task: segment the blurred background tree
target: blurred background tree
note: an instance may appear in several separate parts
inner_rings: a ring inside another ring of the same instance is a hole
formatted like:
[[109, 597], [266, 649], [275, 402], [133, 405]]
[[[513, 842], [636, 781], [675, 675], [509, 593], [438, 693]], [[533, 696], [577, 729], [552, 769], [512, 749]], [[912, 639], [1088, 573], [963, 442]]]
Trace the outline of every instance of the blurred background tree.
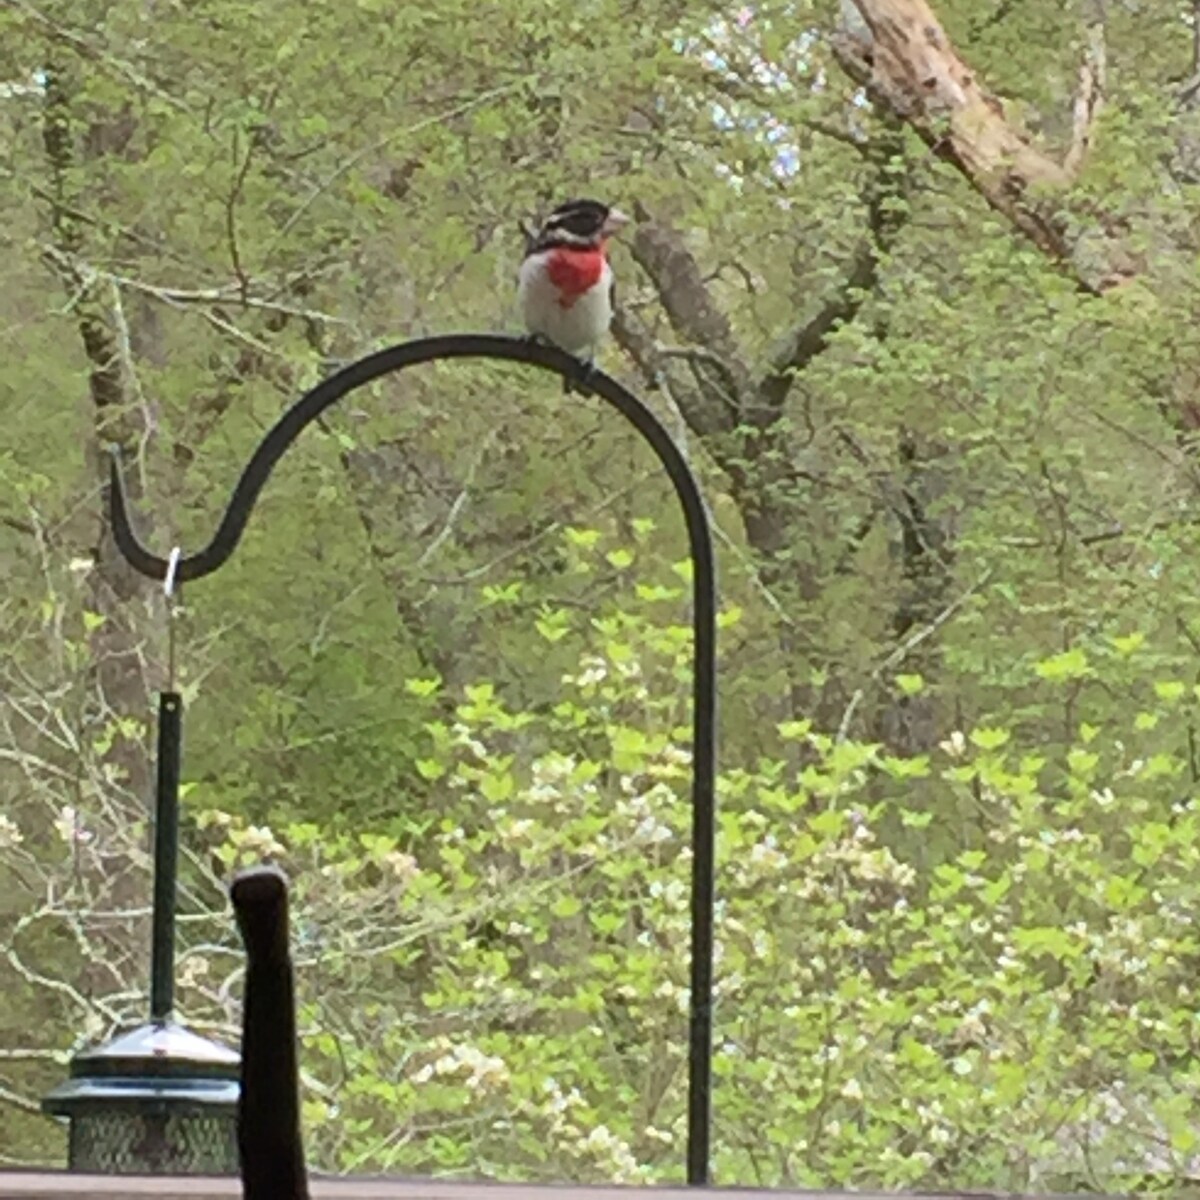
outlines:
[[[386, 343], [436, 330], [512, 328], [518, 224], [572, 193], [610, 198], [639, 217], [615, 253], [622, 307], [604, 363], [654, 404], [702, 476], [718, 527], [722, 568], [723, 948], [718, 1153], [720, 1182], [1122, 1187], [1131, 1168], [1177, 1180], [1190, 1170], [1194, 938], [1184, 912], [1195, 889], [1196, 542], [1198, 17], [1192, 2], [802, 0], [731, 7], [672, 3], [332, 5], [7, 0], [0, 8], [3, 247], [0, 490], [0, 852], [9, 868], [0, 884], [0, 1128], [9, 1161], [54, 1161], [62, 1143], [35, 1106], [73, 1048], [141, 1014], [146, 970], [148, 722], [165, 671], [162, 597], [124, 567], [104, 533], [102, 448], [118, 443], [130, 461], [144, 533], [160, 549], [204, 544], [242, 462], [284, 405], [338, 364]], [[681, 1164], [686, 726], [685, 546], [669, 491], [634, 434], [530, 371], [453, 363], [378, 385], [341, 407], [280, 466], [235, 562], [186, 596], [181, 685], [189, 705], [182, 985], [186, 1016], [208, 1032], [235, 1030], [237, 977], [220, 881], [237, 857], [278, 855], [300, 878], [314, 1161], [338, 1169], [461, 1170], [513, 1177], [671, 1179]]]

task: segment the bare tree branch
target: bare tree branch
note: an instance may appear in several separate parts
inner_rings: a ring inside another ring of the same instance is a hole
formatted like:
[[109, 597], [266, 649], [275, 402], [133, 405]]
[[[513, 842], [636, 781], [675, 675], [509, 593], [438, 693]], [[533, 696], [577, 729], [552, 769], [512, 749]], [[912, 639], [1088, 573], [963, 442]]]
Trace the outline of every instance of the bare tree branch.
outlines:
[[1084, 289], [1098, 294], [1138, 272], [1131, 255], [1109, 231], [1101, 213], [1081, 212], [1074, 219], [1063, 213], [1062, 194], [1069, 189], [1086, 158], [1102, 89], [1104, 65], [1102, 23], [1094, 20], [1075, 105], [1072, 147], [1062, 164], [1034, 145], [1028, 135], [1007, 118], [1002, 102], [984, 88], [950, 42], [927, 0], [852, 0], [862, 23], [845, 27], [831, 39], [835, 55], [846, 74], [866, 87], [874, 100], [909, 125], [940, 157], [954, 165], [983, 198], [1050, 258], [1071, 271]]
[[829, 338], [838, 327], [854, 319], [877, 280], [880, 255], [889, 249], [908, 214], [902, 197], [907, 184], [899, 127], [894, 124], [887, 133], [871, 141], [864, 152], [872, 165], [865, 189], [867, 229], [848, 265], [843, 278], [815, 315], [785, 333], [771, 350], [767, 369], [757, 388], [758, 421], [781, 408], [798, 372], [803, 370], [827, 348]]
[[[709, 361], [718, 375], [728, 378], [728, 373], [721, 360], [702, 349], [688, 348], [687, 352], [661, 348], [651, 333], [632, 313], [622, 307], [615, 312], [612, 324], [612, 338], [632, 360], [650, 386], [660, 388], [668, 377], [671, 360], [687, 355], [690, 362]], [[700, 438], [713, 439], [732, 433], [737, 423], [737, 397], [729, 390], [722, 402], [712, 402], [705, 392], [703, 379], [693, 371], [693, 378], [685, 385], [674, 379], [671, 385], [672, 395], [689, 428]]]
[[[928, 622], [894, 648], [887, 656], [871, 673], [871, 680], [878, 683], [888, 671], [900, 665], [915, 649], [941, 629], [963, 606], [989, 582], [993, 572], [989, 568], [969, 587]], [[853, 719], [865, 695], [865, 688], [859, 687], [853, 694], [842, 716], [836, 737], [837, 742], [844, 742], [848, 736]]]
[[108, 280], [123, 288], [136, 291], [175, 307], [235, 302], [247, 308], [324, 323], [352, 327], [352, 322], [323, 311], [286, 304], [254, 295], [241, 296], [238, 285], [210, 288], [188, 288], [157, 284], [135, 277], [99, 268], [79, 257], [65, 254], [53, 245], [45, 244], [41, 249], [47, 261], [56, 267], [73, 273], [84, 281]]
[[681, 234], [667, 221], [653, 218], [642, 205], [637, 204], [638, 225], [631, 241], [633, 256], [655, 285], [672, 327], [685, 341], [704, 347], [721, 360], [735, 384], [735, 396], [739, 400], [750, 391], [751, 372], [738, 344], [728, 317], [713, 298], [698, 262]]
[[30, 1113], [40, 1114], [41, 1110], [40, 1104], [26, 1096], [12, 1090], [6, 1087], [0, 1086], [0, 1102]]
[[189, 106], [145, 75], [132, 64], [115, 56], [95, 43], [83, 34], [60, 24], [27, 0], [12, 0], [18, 7], [46, 30], [55, 41], [70, 48], [83, 57], [96, 63], [106, 70], [132, 85], [136, 90], [152, 96], [180, 112], [190, 112]]
[[1073, 106], [1072, 138], [1064, 159], [1064, 166], [1073, 179], [1077, 177], [1085, 164], [1095, 125], [1103, 100], [1106, 77], [1106, 42], [1101, 10], [1089, 25], [1087, 30], [1088, 44], [1084, 59], [1079, 68], [1079, 79]]
[[232, 270], [239, 283], [239, 295], [244, 298], [249, 294], [251, 283], [242, 256], [239, 242], [237, 212], [246, 180], [252, 164], [256, 145], [256, 136], [251, 132], [244, 156], [239, 154], [239, 130], [235, 127], [233, 131], [231, 153], [234, 169], [229, 191], [224, 202], [226, 240]]
[[37, 536], [38, 530], [33, 524], [5, 514], [0, 514], [0, 524], [17, 532], [29, 536]]
[[[702, 66], [699, 77], [703, 86], [710, 88], [738, 103], [752, 105], [761, 112], [775, 116], [781, 103], [778, 93], [758, 86], [749, 78], [732, 76], [726, 71]], [[801, 116], [789, 116], [788, 120], [799, 128], [849, 147], [861, 154], [867, 151], [870, 143], [868, 138], [854, 131], [848, 123], [844, 128], [817, 117]]]
[[875, 279], [877, 259], [876, 249], [869, 239], [859, 245], [852, 259], [847, 275], [814, 316], [783, 335], [771, 352], [769, 367], [758, 388], [761, 409], [769, 413], [778, 411], [790, 390], [796, 373], [801, 371], [826, 349], [829, 338], [836, 328], [855, 316]]

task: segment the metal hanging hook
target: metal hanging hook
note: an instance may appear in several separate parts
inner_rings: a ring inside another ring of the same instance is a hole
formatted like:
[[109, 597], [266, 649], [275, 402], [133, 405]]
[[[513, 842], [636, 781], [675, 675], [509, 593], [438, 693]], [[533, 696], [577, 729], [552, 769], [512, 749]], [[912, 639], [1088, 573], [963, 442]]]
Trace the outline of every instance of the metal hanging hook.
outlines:
[[[689, 1064], [686, 1172], [689, 1185], [708, 1184], [710, 1168], [711, 1071], [715, 893], [716, 651], [716, 574], [710, 522], [698, 484], [682, 453], [656, 415], [636, 396], [606, 373], [588, 367], [562, 349], [523, 338], [486, 334], [458, 334], [416, 339], [371, 354], [330, 375], [289, 408], [260, 442], [240, 478], [209, 544], [196, 554], [183, 556], [176, 547], [167, 560], [154, 555], [137, 537], [132, 527], [118, 449], [113, 448], [110, 473], [110, 511], [115, 544], [129, 563], [143, 575], [162, 580], [168, 600], [182, 583], [210, 574], [226, 562], [239, 543], [260, 494], [275, 466], [302, 431], [347, 394], [381, 377], [422, 363], [455, 359], [504, 360], [539, 367], [570, 380], [619, 411], [650, 445], [671, 481], [685, 518], [692, 565], [693, 688], [693, 740]], [[169, 668], [174, 680], [173, 640]]]

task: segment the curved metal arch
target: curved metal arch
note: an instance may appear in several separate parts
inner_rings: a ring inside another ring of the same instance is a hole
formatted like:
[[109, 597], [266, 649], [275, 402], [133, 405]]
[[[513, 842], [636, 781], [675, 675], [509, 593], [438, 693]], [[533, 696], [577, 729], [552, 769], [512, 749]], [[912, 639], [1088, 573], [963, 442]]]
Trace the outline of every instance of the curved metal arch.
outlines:
[[[392, 346], [360, 359], [323, 380], [288, 409], [261, 441], [239, 479], [213, 538], [200, 552], [177, 559], [174, 579], [181, 583], [211, 574], [226, 562], [239, 544], [254, 506], [273, 469], [301, 432], [327, 409], [353, 391], [385, 375], [416, 365], [442, 359], [487, 358], [530, 364], [581, 383], [622, 414], [648, 442], [672, 482], [685, 518], [693, 571], [693, 773], [687, 1182], [695, 1186], [709, 1183], [711, 1084], [713, 960], [715, 887], [716, 591], [715, 566], [710, 523], [696, 479], [666, 429], [637, 397], [605, 373], [587, 369], [576, 359], [559, 348], [505, 335], [457, 334], [418, 339]], [[166, 579], [170, 563], [147, 549], [132, 528], [119, 454], [113, 451], [110, 472], [110, 514], [116, 545], [135, 570], [154, 579]]]

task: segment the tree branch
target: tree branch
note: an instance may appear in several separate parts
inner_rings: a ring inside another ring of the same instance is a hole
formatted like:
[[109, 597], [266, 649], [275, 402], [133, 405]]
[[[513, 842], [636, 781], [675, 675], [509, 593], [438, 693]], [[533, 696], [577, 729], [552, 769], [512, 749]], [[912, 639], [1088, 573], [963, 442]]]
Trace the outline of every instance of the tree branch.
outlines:
[[139, 292], [171, 306], [212, 305], [235, 302], [245, 308], [327, 324], [353, 327], [353, 322], [323, 311], [291, 305], [255, 295], [242, 296], [238, 284], [209, 288], [187, 288], [155, 284], [139, 278], [99, 268], [77, 257], [66, 254], [51, 244], [43, 244], [42, 253], [51, 265], [89, 281], [105, 279], [123, 288]]
[[[885, 673], [901, 664], [911, 652], [937, 632], [976, 594], [988, 583], [993, 573], [993, 569], [987, 568], [979, 578], [928, 622], [897, 645], [871, 673], [870, 681], [881, 682]], [[865, 695], [865, 687], [858, 687], [843, 713], [835, 740], [839, 743], [844, 742], [848, 736], [852, 721]]]
[[877, 262], [875, 248], [869, 239], [863, 241], [853, 255], [845, 277], [836, 290], [813, 317], [784, 334], [770, 354], [770, 364], [759, 390], [766, 395], [774, 391], [785, 391], [793, 373], [803, 369], [826, 348], [829, 337], [836, 327], [852, 317], [860, 306], [864, 294], [874, 282]]
[[867, 211], [867, 233], [852, 256], [844, 278], [815, 315], [783, 334], [770, 353], [768, 366], [757, 388], [757, 420], [762, 421], [781, 408], [798, 372], [802, 371], [827, 348], [830, 336], [840, 326], [854, 319], [871, 289], [877, 284], [879, 257], [889, 249], [908, 214], [907, 206], [901, 202], [907, 181], [902, 158], [903, 149], [898, 126], [893, 125], [888, 134], [868, 142], [864, 152], [873, 164], [865, 192]]
[[721, 392], [721, 384], [713, 379], [706, 388], [711, 376], [697, 368], [701, 362], [709, 364], [713, 375], [728, 379], [728, 371], [717, 356], [701, 348], [690, 348], [685, 352], [663, 349], [648, 329], [622, 306], [614, 313], [611, 329], [613, 339], [634, 363], [650, 387], [661, 387], [669, 377], [671, 360], [686, 354], [693, 369], [691, 384], [685, 387], [672, 383], [672, 395], [689, 428], [702, 439], [715, 439], [733, 432], [737, 424], [737, 397], [727, 387], [719, 397], [713, 392]]
[[33, 524], [5, 514], [0, 514], [0, 524], [17, 532], [27, 536], [37, 536], [38, 530]]
[[[831, 39], [835, 55], [846, 74], [866, 87], [873, 100], [907, 123], [941, 157], [952, 164], [983, 198], [1050, 258], [1069, 269], [1086, 290], [1099, 293], [1135, 273], [1128, 253], [1109, 237], [1097, 263], [1094, 242], [1085, 260], [1080, 233], [1062, 213], [1061, 194], [1070, 187], [1085, 158], [1100, 100], [1104, 63], [1100, 21], [1093, 23], [1075, 107], [1075, 137], [1063, 164], [1037, 148], [1026, 134], [1007, 119], [1001, 100], [984, 89], [950, 42], [927, 0], [852, 0], [868, 31], [844, 29]], [[1102, 224], [1095, 213], [1088, 213], [1089, 224]]]
[[187, 113], [191, 111], [187, 103], [173, 95], [141, 72], [132, 64], [95, 45], [84, 35], [60, 24], [27, 0], [13, 0], [18, 7], [48, 32], [54, 41], [67, 46], [82, 57], [99, 65], [140, 92], [152, 96], [175, 110]]
[[1097, 18], [1088, 27], [1088, 47], [1079, 69], [1079, 81], [1073, 104], [1072, 138], [1064, 159], [1064, 166], [1072, 178], [1077, 178], [1085, 163], [1091, 143], [1096, 120], [1102, 104], [1106, 77], [1106, 46], [1104, 24]]
[[735, 400], [740, 401], [750, 390], [751, 373], [738, 345], [728, 318], [713, 298], [698, 263], [681, 234], [666, 221], [653, 218], [640, 203], [634, 207], [639, 221], [630, 245], [634, 258], [653, 282], [672, 326], [685, 341], [704, 347], [721, 360], [735, 384]]
[[239, 157], [239, 130], [235, 127], [232, 136], [231, 157], [235, 168], [229, 191], [224, 201], [226, 238], [231, 267], [239, 284], [239, 295], [243, 299], [249, 294], [251, 283], [243, 261], [239, 243], [237, 213], [244, 187], [253, 159], [256, 143], [256, 135], [252, 132], [247, 139], [248, 143], [244, 156]]
[[47, 256], [72, 299], [79, 332], [90, 367], [89, 387], [97, 413], [98, 426], [102, 439], [129, 445], [135, 440], [126, 413], [128, 390], [119, 349], [103, 306], [96, 294], [96, 277], [73, 266], [84, 244], [81, 225], [70, 213], [77, 208], [69, 181], [75, 162], [70, 102], [61, 65], [52, 61], [45, 68], [46, 86], [42, 138], [52, 181], [50, 219], [56, 253]]
[[[752, 105], [760, 112], [775, 116], [780, 108], [779, 92], [758, 86], [750, 78], [736, 76], [704, 66], [699, 73], [700, 83], [737, 103]], [[799, 128], [846, 146], [861, 154], [867, 150], [869, 143], [867, 137], [855, 133], [849, 123], [844, 127], [832, 124], [825, 119], [803, 115], [789, 115], [789, 121]], [[847, 111], [852, 114], [856, 111], [848, 106]]]

